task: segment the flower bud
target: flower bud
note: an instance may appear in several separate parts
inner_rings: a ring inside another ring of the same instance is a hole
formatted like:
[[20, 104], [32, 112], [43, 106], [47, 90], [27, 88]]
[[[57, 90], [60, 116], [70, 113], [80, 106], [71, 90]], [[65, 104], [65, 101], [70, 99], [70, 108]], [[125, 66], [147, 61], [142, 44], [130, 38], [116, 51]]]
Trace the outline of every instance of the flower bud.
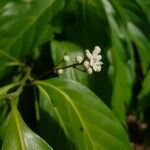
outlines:
[[81, 56], [76, 56], [76, 58], [75, 59], [78, 64], [82, 63], [82, 62], [84, 58]]
[[62, 75], [64, 72], [64, 70], [62, 69], [60, 69], [56, 72], [60, 75]]
[[69, 62], [70, 60], [70, 56], [66, 55], [65, 54], [63, 58], [65, 62]]
[[87, 71], [88, 74], [92, 74], [93, 72], [92, 68], [88, 68]]
[[86, 69], [87, 69], [91, 66], [90, 65], [89, 61], [84, 61], [84, 63], [83, 64]]

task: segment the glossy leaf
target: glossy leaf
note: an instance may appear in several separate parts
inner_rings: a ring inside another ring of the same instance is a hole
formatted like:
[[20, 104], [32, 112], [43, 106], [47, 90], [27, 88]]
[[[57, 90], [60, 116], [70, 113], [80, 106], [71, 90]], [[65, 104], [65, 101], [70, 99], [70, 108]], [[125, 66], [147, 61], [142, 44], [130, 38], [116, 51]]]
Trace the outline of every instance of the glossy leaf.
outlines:
[[[122, 127], [113, 114], [103, 103], [103, 102], [88, 89], [82, 85], [74, 81], [66, 79], [59, 79], [55, 78], [57, 79], [53, 79], [46, 81], [37, 81], [34, 83], [38, 86], [40, 93], [39, 107], [44, 111], [48, 113], [50, 119], [51, 117], [59, 123], [61, 127], [64, 131], [69, 140], [71, 140], [77, 149], [80, 150], [86, 149], [93, 150], [105, 150], [103, 149], [110, 150], [114, 149], [131, 150], [127, 135]], [[59, 140], [59, 134], [58, 137]]]
[[5, 131], [5, 137], [3, 133], [3, 135], [4, 139], [2, 147], [2, 150], [13, 150], [11, 149], [18, 150], [44, 150], [52, 150], [52, 148], [41, 138], [28, 128], [27, 126], [22, 119], [18, 111], [15, 111], [10, 113], [9, 120], [7, 122], [3, 122], [6, 124], [0, 127], [0, 131], [3, 130]]
[[138, 26], [137, 28], [133, 23], [129, 22], [128, 23], [128, 28], [131, 38], [135, 43], [136, 44], [140, 59], [141, 59], [141, 63], [143, 72], [145, 74], [150, 64], [150, 51], [149, 53], [150, 46], [149, 41], [145, 36], [140, 30], [139, 28], [138, 30]]
[[[54, 0], [46, 1], [48, 0], [29, 1], [24, 1], [22, 0], [18, 1], [6, 1], [0, 4], [0, 11], [0, 49], [19, 59], [24, 59], [26, 54], [38, 46], [43, 43], [43, 41], [50, 39], [50, 35], [48, 35], [48, 34], [53, 31], [50, 31], [49, 22], [57, 13], [61, 8], [62, 10], [63, 2], [58, 0]], [[7, 60], [8, 62], [7, 58], [3, 57], [3, 55], [0, 55], [0, 65], [3, 67]], [[1, 68], [0, 71], [3, 72], [5, 68]]]

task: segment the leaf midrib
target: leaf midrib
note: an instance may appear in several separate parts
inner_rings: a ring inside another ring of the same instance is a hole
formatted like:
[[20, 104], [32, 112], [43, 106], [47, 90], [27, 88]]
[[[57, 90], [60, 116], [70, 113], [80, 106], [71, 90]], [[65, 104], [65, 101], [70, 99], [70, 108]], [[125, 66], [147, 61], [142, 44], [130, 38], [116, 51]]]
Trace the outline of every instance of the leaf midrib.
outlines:
[[[64, 131], [68, 137], [68, 135], [67, 130], [64, 124], [62, 119], [60, 117], [56, 109], [54, 109], [55, 112], [59, 120], [61, 125], [64, 129]], [[48, 94], [45, 90], [46, 89], [44, 89], [40, 86], [37, 87], [40, 89], [40, 90], [51, 104], [52, 104], [51, 100]]]
[[52, 88], [58, 91], [59, 93], [65, 97], [68, 102], [69, 104], [70, 102], [70, 104], [76, 113], [79, 118], [80, 121], [82, 125], [86, 132], [90, 142], [91, 142], [91, 144], [93, 148], [93, 150], [96, 150], [95, 145], [94, 147], [93, 141], [90, 136], [90, 133], [89, 133], [87, 128], [83, 120], [81, 115], [80, 114], [78, 110], [75, 106], [73, 102], [71, 100], [69, 96], [58, 88], [51, 84], [49, 84], [42, 82], [38, 82], [39, 84], [43, 84], [44, 85]]

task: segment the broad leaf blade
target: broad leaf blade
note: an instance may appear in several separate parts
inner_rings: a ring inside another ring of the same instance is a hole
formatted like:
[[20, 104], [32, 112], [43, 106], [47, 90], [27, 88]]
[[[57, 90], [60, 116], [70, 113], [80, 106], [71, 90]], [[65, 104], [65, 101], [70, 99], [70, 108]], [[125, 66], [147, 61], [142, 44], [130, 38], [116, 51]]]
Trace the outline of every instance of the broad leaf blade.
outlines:
[[44, 150], [52, 150], [52, 148], [41, 138], [29, 129], [22, 119], [18, 112], [15, 113], [11, 112], [9, 118], [9, 123], [2, 127], [6, 130], [6, 133], [2, 148], [2, 150], [13, 150], [11, 149], [18, 150]]
[[52, 117], [60, 124], [68, 138], [72, 141], [78, 150], [88, 149], [91, 150], [105, 150], [103, 149], [109, 150], [116, 149], [129, 150], [130, 148], [129, 142], [126, 134], [124, 130], [113, 114], [101, 101], [101, 100], [85, 87], [78, 83], [74, 81], [65, 79], [53, 79], [45, 82], [39, 81], [36, 82], [39, 88], [40, 92], [40, 107]]
[[[106, 0], [102, 0], [107, 16], [108, 20], [111, 30], [111, 39], [112, 43], [111, 50], [109, 54], [111, 55], [111, 62], [110, 60], [111, 65], [109, 70], [109, 74], [111, 75], [113, 87], [112, 96], [112, 100], [111, 105], [112, 103], [112, 109], [119, 120], [125, 125], [126, 125], [126, 107], [129, 106], [131, 98], [132, 90], [132, 86], [134, 81], [135, 75], [134, 71], [135, 67], [133, 55], [133, 50], [131, 46], [131, 42], [129, 38], [122, 20], [116, 19], [117, 12], [110, 1]], [[118, 2], [114, 2], [117, 6], [118, 6]], [[119, 13], [122, 14], [122, 8]]]
[[133, 24], [132, 22], [128, 22], [127, 26], [129, 31], [130, 36], [134, 43], [136, 44], [140, 59], [142, 67], [143, 74], [145, 74], [147, 71], [150, 64], [150, 51], [149, 53], [150, 46], [148, 38], [146, 38], [146, 36], [142, 33], [140, 29]]
[[[19, 1], [6, 1], [0, 4], [0, 11], [0, 49], [1, 49], [10, 55], [16, 58], [24, 60], [27, 53], [32, 51], [38, 46], [42, 44], [47, 40], [51, 38], [51, 35], [47, 35], [53, 33], [52, 29], [50, 27], [49, 23], [62, 8], [64, 3], [65, 2], [63, 2], [59, 0], [49, 0], [51, 1], [44, 0], [39, 0], [31, 2], [32, 1], [29, 1], [25, 2], [21, 0]], [[5, 75], [1, 73], [7, 71], [4, 65], [8, 60], [2, 55], [0, 55], [0, 65], [4, 67], [0, 67], [0, 78]]]

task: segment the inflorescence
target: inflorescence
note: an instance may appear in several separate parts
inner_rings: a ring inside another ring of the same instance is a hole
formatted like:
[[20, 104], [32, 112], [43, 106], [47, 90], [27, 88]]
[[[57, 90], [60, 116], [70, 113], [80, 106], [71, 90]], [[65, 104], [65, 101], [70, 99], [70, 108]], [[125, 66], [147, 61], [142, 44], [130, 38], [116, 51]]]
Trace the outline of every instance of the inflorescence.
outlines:
[[[75, 63], [67, 66], [67, 65], [60, 68], [56, 68], [56, 70], [57, 74], [62, 75], [64, 73], [64, 69], [66, 69], [72, 67], [81, 71], [86, 72], [89, 74], [92, 74], [94, 72], [99, 72], [101, 71], [101, 67], [103, 63], [101, 60], [102, 60], [102, 58], [101, 53], [100, 55], [101, 50], [99, 46], [95, 46], [93, 52], [90, 52], [90, 50], [85, 50], [84, 56], [79, 55], [75, 57]], [[63, 60], [64, 62], [69, 63], [71, 59], [69, 55], [64, 55]]]

